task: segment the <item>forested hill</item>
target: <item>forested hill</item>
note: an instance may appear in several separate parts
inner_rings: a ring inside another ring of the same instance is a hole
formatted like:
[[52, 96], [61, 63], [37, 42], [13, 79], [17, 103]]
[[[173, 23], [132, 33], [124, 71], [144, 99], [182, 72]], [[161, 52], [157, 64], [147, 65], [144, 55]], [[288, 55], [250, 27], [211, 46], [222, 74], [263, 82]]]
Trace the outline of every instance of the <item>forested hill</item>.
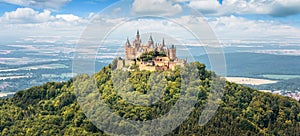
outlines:
[[[195, 65], [199, 71], [201, 75], [197, 81], [199, 83], [198, 100], [193, 111], [183, 123], [168, 135], [238, 135], [300, 135], [300, 103], [292, 99], [273, 94], [260, 92], [244, 86], [232, 83], [226, 82], [224, 93], [220, 106], [215, 116], [204, 126], [198, 125], [199, 116], [204, 105], [207, 101], [212, 72], [205, 70], [205, 65], [198, 63], [193, 63], [190, 65]], [[63, 83], [47, 83], [41, 86], [33, 87], [29, 89], [16, 93], [13, 98], [0, 99], [0, 135], [83, 135], [103, 135], [103, 132], [96, 127], [88, 120], [77, 102], [73, 84], [79, 79], [89, 80], [89, 75], [81, 75]], [[97, 73], [92, 76], [96, 79], [100, 95], [110, 107], [119, 115], [130, 120], [150, 120], [159, 117], [167, 112], [177, 100], [180, 84], [180, 74], [177, 70], [173, 71], [161, 71], [165, 76], [167, 85], [162, 89], [163, 93], [161, 100], [150, 106], [145, 106], [133, 105], [127, 102], [117, 95], [112, 88], [112, 68], [115, 65], [109, 65]], [[133, 71], [128, 73], [129, 76], [127, 80], [133, 84], [131, 93], [147, 93], [149, 90], [149, 85], [146, 81], [151, 73], [147, 71]]]

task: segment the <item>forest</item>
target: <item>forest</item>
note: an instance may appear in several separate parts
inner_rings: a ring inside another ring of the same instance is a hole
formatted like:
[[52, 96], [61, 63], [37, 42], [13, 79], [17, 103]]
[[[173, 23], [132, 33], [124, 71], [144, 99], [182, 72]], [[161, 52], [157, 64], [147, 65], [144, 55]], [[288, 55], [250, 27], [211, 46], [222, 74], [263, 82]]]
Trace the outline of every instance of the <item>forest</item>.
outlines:
[[[259, 135], [300, 135], [300, 103], [290, 98], [281, 96], [275, 94], [260, 92], [254, 89], [226, 81], [222, 90], [223, 96], [217, 101], [220, 106], [211, 120], [203, 126], [198, 124], [200, 114], [211, 95], [210, 88], [215, 78], [219, 81], [223, 81], [223, 79], [216, 76], [214, 72], [206, 70], [206, 66], [198, 62], [187, 64], [186, 68], [191, 67], [196, 69], [196, 78], [192, 78], [188, 73], [184, 73], [190, 69], [178, 68], [173, 71], [157, 71], [155, 76], [154, 72], [136, 70], [128, 71], [115, 70], [116, 64], [113, 63], [102, 68], [99, 72], [92, 75], [81, 74], [75, 77], [66, 82], [48, 82], [41, 86], [37, 86], [24, 90], [18, 92], [11, 98], [0, 99], [0, 135], [108, 135], [101, 130], [97, 128], [87, 116], [89, 113], [84, 112], [84, 109], [89, 103], [82, 103], [83, 98], [91, 98], [90, 103], [97, 103], [97, 100], [102, 99], [114, 113], [128, 120], [141, 121], [152, 120], [158, 118], [167, 113], [180, 98], [179, 97], [183, 90], [188, 90], [187, 93], [196, 92], [196, 101], [193, 110], [183, 122], [175, 129], [167, 135], [234, 135], [238, 136]], [[156, 93], [151, 93], [151, 90], [155, 90], [162, 94], [160, 99], [155, 99]], [[89, 85], [94, 81], [96, 90], [88, 91]], [[189, 82], [195, 86], [187, 86], [185, 79], [189, 79]], [[135, 96], [141, 99], [130, 103]], [[103, 109], [95, 109], [95, 116]], [[122, 131], [126, 135], [132, 133]], [[151, 133], [143, 134], [144, 135], [151, 135]], [[80, 88], [79, 92], [76, 88]], [[159, 82], [155, 79], [160, 79]], [[145, 94], [152, 94], [149, 96]]]

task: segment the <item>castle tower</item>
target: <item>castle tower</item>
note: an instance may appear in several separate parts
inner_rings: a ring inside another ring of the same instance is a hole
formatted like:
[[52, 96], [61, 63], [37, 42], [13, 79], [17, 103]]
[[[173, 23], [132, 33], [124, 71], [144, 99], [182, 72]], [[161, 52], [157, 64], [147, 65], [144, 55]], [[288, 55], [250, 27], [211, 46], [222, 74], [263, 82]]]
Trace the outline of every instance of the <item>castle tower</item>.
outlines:
[[141, 41], [140, 37], [139, 30], [137, 30], [136, 38], [134, 42], [133, 43], [133, 48], [137, 48], [137, 51], [139, 49], [141, 45]]
[[171, 60], [175, 60], [176, 58], [176, 49], [174, 45], [173, 44], [169, 50], [169, 57]]
[[125, 46], [127, 47], [131, 47], [130, 41], [129, 40], [127, 36], [127, 40]]
[[140, 37], [139, 30], [137, 30], [136, 41], [140, 41]]
[[152, 47], [153, 49], [154, 45], [154, 42], [151, 34], [148, 42], [148, 47]]
[[125, 56], [126, 60], [130, 58], [130, 56], [132, 48], [130, 44], [128, 37], [125, 45]]
[[163, 37], [162, 45], [161, 43], [160, 50], [163, 51], [166, 46], [165, 45], [165, 41]]

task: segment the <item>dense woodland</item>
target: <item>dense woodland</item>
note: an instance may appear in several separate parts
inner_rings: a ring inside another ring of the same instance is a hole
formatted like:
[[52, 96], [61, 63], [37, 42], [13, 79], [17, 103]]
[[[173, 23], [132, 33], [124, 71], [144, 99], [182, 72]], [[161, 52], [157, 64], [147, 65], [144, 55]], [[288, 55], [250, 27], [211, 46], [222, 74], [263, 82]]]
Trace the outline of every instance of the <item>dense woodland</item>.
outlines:
[[[115, 63], [105, 67], [97, 73], [91, 76], [85, 75], [81, 75], [63, 83], [47, 83], [41, 86], [38, 86], [16, 93], [13, 98], [0, 99], [0, 129], [1, 135], [106, 135], [90, 122], [79, 106], [74, 88], [74, 83], [81, 81], [81, 87], [88, 86], [89, 81], [96, 78], [97, 87], [97, 91], [101, 96], [94, 93], [86, 94], [89, 97], [100, 97], [119, 115], [130, 120], [149, 120], [157, 118], [166, 113], [178, 99], [178, 95], [182, 86], [181, 73], [179, 67], [174, 71], [160, 71], [164, 79], [164, 85], [161, 90], [164, 93], [159, 101], [149, 106], [144, 106], [132, 104], [126, 101], [116, 93], [116, 89], [126, 91], [130, 90], [131, 94], [138, 93], [147, 94], [151, 86], [147, 81], [152, 73], [148, 71], [127, 71], [125, 81], [130, 82], [133, 86], [113, 86], [112, 82], [116, 79], [111, 75], [124, 75], [124, 71], [113, 71]], [[198, 99], [195, 108], [185, 121], [168, 135], [272, 135], [294, 135], [296, 136], [300, 134], [300, 103], [290, 98], [272, 94], [260, 92], [245, 86], [227, 82], [225, 83], [224, 94], [220, 103], [220, 106], [215, 116], [204, 126], [198, 125], [198, 121], [201, 111], [209, 96], [209, 87], [212, 81], [213, 72], [205, 70], [205, 65], [197, 62], [189, 64], [196, 67], [200, 77], [194, 81], [197, 82]]]

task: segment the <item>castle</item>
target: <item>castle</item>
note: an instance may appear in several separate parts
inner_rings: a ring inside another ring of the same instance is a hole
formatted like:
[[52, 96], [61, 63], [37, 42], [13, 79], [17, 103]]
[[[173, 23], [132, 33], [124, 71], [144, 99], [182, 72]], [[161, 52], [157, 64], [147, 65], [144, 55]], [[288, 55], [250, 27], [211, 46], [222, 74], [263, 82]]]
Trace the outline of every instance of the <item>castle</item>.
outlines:
[[174, 45], [173, 44], [170, 48], [165, 45], [165, 42], [163, 38], [162, 43], [154, 43], [152, 36], [152, 34], [150, 37], [147, 44], [143, 44], [140, 37], [139, 30], [137, 30], [137, 32], [135, 40], [131, 44], [128, 38], [125, 44], [125, 60], [121, 59], [118, 60], [117, 68], [120, 69], [130, 66], [134, 66], [139, 68], [141, 70], [147, 70], [151, 71], [162, 70], [170, 70], [168, 69], [174, 70], [176, 66], [183, 66], [186, 64], [187, 60], [185, 60], [177, 58], [176, 53], [176, 49]]

